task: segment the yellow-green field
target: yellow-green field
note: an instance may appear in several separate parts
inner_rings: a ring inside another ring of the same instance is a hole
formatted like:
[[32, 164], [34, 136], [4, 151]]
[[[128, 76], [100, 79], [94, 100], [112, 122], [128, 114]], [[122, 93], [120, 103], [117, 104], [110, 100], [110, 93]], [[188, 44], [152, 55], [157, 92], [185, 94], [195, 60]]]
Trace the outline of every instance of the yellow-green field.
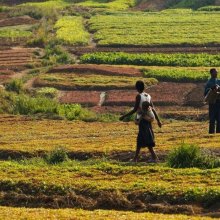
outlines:
[[[33, 120], [29, 118], [13, 116], [1, 116], [0, 119], [1, 124], [0, 128], [1, 142], [0, 149], [5, 150], [27, 152], [48, 151], [52, 150], [57, 147], [62, 146], [71, 152], [100, 152], [107, 155], [114, 152], [129, 151], [135, 151], [137, 129], [139, 128], [132, 122], [125, 122], [103, 123], [99, 122], [89, 123], [78, 121], [73, 122], [61, 120]], [[200, 147], [207, 148], [214, 150], [219, 150], [219, 134], [215, 135], [208, 135], [208, 122], [190, 122], [170, 120], [164, 120], [162, 129], [158, 128], [156, 124], [154, 124], [157, 146], [156, 148], [158, 152], [162, 151], [165, 152], [183, 143], [198, 144]]]
[[191, 217], [184, 215], [167, 215], [163, 214], [143, 213], [139, 213], [120, 211], [109, 211], [101, 210], [91, 211], [87, 211], [80, 209], [61, 209], [57, 210], [49, 209], [34, 209], [16, 208], [12, 208], [0, 207], [0, 214], [2, 219], [25, 219], [36, 220], [34, 219], [43, 220], [59, 219], [62, 220], [66, 219], [73, 220], [87, 220], [94, 219], [101, 220], [105, 219], [114, 220], [123, 220], [127, 219], [134, 220], [171, 220], [199, 220], [197, 219], [204, 220], [210, 220], [213, 218], [205, 217]]

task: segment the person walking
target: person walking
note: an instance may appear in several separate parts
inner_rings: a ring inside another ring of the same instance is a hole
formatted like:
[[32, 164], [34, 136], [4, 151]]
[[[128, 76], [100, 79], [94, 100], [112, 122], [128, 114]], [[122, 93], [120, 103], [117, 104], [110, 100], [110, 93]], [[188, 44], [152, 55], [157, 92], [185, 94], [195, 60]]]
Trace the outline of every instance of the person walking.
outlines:
[[[206, 84], [204, 94], [205, 98], [209, 104], [209, 134], [220, 133], [220, 95], [218, 95], [219, 88], [220, 84], [220, 80], [217, 78], [218, 74], [217, 70], [215, 68], [211, 68], [213, 69], [210, 69], [210, 73], [211, 77]], [[213, 98], [208, 98], [211, 97]]]
[[150, 95], [144, 92], [145, 86], [143, 81], [137, 81], [135, 86], [138, 93], [136, 97], [135, 105], [133, 109], [128, 113], [120, 117], [120, 120], [125, 120], [123, 119], [137, 112], [137, 118], [139, 130], [137, 138], [137, 142], [135, 156], [133, 160], [134, 162], [138, 162], [138, 158], [141, 148], [147, 147], [148, 148], [151, 155], [151, 159], [150, 162], [157, 162], [157, 156], [154, 150], [155, 144], [154, 133], [152, 127], [152, 120], [147, 120], [142, 113], [142, 107], [144, 102], [148, 102], [152, 108], [155, 118], [157, 121], [159, 127], [162, 127], [162, 124], [154, 108]]

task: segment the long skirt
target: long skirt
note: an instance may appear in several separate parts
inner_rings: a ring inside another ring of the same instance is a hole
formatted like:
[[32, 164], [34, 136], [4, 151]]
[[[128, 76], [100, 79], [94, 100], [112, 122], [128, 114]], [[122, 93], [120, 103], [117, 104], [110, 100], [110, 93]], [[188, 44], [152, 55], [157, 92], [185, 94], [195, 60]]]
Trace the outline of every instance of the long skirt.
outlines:
[[152, 129], [152, 124], [146, 120], [144, 119], [142, 119], [139, 124], [139, 130], [137, 138], [137, 146], [138, 148], [149, 147], [154, 147], [155, 145], [154, 137], [154, 133]]

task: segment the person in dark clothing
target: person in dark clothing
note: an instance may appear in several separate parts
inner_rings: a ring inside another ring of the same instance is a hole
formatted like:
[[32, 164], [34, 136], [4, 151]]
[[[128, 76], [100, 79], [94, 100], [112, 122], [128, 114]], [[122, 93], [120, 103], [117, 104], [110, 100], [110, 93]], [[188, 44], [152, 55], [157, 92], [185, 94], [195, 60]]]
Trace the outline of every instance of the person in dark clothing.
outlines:
[[[220, 95], [216, 95], [216, 99], [213, 101], [212, 99], [212, 102], [209, 102], [209, 133], [212, 134], [216, 133], [220, 133]], [[220, 81], [217, 77], [218, 73], [216, 69], [215, 68], [211, 68], [213, 69], [210, 69], [210, 73], [211, 77], [206, 84], [204, 94], [205, 97], [210, 92], [216, 93], [219, 91]]]
[[136, 95], [136, 100], [134, 108], [128, 113], [120, 117], [120, 120], [122, 120], [126, 117], [131, 115], [137, 112], [137, 119], [139, 120], [138, 127], [139, 125], [139, 130], [137, 140], [136, 152], [133, 161], [136, 162], [138, 161], [138, 157], [141, 148], [146, 147], [148, 148], [152, 158], [150, 162], [157, 162], [157, 156], [153, 148], [155, 147], [154, 134], [152, 127], [152, 123], [151, 125], [152, 120], [148, 120], [144, 117], [142, 117], [142, 112], [143, 103], [145, 102], [149, 102], [153, 112], [156, 120], [157, 120], [158, 126], [161, 127], [162, 125], [156, 112], [154, 108], [153, 109], [153, 104], [151, 100], [151, 96], [148, 94], [144, 92], [145, 86], [143, 81], [137, 81], [135, 86], [138, 93], [137, 97]]

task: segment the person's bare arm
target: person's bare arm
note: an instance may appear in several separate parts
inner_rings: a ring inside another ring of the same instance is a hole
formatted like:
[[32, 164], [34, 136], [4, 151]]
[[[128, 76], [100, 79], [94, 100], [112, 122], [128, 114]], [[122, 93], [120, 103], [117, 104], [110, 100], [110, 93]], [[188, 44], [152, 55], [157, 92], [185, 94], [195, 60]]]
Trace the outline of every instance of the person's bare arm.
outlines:
[[136, 98], [135, 105], [133, 109], [131, 111], [124, 115], [119, 118], [119, 120], [122, 120], [127, 117], [135, 113], [136, 112], [137, 112], [140, 102], [141, 98], [140, 95], [137, 95]]
[[162, 124], [155, 109], [152, 101], [151, 100], [151, 104], [152, 110], [155, 116], [155, 118], [157, 121], [159, 127], [161, 128], [162, 126]]

